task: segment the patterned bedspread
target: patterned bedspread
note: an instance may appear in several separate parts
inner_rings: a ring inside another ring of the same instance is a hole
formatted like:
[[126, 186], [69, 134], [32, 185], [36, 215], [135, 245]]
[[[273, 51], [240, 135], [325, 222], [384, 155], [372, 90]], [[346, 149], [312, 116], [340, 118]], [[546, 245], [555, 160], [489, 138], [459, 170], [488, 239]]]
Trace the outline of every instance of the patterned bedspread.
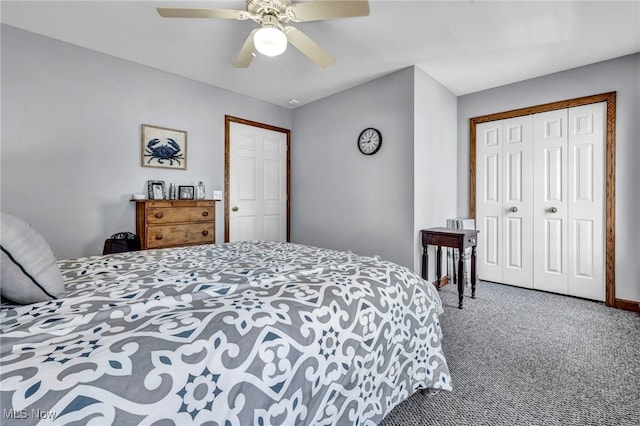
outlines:
[[294, 425], [349, 425], [376, 424], [395, 406], [420, 388], [451, 389], [449, 371], [440, 345], [441, 333], [438, 316], [443, 310], [436, 290], [410, 270], [392, 263], [370, 257], [288, 243], [257, 241], [127, 253], [59, 261], [68, 292], [64, 299], [23, 306], [3, 306], [1, 311], [0, 400], [3, 412], [0, 423], [23, 425], [40, 421], [57, 424], [145, 424]]

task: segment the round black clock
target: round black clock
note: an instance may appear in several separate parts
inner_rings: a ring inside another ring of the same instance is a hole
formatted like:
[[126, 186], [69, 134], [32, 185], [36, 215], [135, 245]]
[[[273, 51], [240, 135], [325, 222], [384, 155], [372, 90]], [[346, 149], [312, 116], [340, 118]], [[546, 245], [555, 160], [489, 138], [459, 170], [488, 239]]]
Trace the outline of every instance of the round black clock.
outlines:
[[360, 134], [357, 142], [359, 150], [366, 155], [372, 155], [379, 151], [381, 147], [382, 141], [382, 137], [380, 131], [374, 128], [365, 128]]

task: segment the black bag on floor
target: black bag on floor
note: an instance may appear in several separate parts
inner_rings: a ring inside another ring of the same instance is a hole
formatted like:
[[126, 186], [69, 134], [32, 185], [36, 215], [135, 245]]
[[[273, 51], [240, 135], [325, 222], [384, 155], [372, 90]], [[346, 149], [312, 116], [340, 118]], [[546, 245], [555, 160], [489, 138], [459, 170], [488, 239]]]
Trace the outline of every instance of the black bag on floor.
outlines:
[[141, 244], [140, 237], [130, 232], [121, 232], [111, 236], [110, 238], [105, 240], [103, 252], [103, 255], [108, 254], [132, 251], [137, 251], [141, 250]]

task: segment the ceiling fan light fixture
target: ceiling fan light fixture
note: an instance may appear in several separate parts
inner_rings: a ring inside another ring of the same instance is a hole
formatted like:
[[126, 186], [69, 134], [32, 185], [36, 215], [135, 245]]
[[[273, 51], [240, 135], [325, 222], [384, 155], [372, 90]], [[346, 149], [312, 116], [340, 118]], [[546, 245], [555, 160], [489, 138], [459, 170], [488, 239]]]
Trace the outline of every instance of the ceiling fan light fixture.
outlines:
[[257, 51], [264, 55], [272, 57], [282, 54], [286, 49], [288, 41], [286, 36], [279, 25], [276, 17], [269, 14], [267, 14], [262, 17], [262, 26], [255, 33], [253, 37], [254, 45]]
[[287, 37], [281, 30], [276, 27], [268, 25], [267, 24], [254, 33], [254, 44], [257, 51], [264, 55], [272, 57], [278, 56], [285, 52], [287, 45]]

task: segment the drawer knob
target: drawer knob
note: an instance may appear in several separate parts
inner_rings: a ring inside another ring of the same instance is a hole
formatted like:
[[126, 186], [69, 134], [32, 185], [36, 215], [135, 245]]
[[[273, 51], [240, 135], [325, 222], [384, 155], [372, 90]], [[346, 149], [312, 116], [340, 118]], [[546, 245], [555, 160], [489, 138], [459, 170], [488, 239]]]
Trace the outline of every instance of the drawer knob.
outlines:
[[161, 218], [163, 217], [163, 213], [161, 212], [159, 212], [155, 214], [156, 219], [157, 218]]
[[209, 214], [209, 212], [207, 211], [203, 211], [202, 214], [203, 217], [207, 217]]
[[157, 240], [161, 240], [163, 239], [163, 235], [161, 234], [156, 234], [155, 239]]
[[209, 230], [203, 230], [202, 233], [203, 236], [207, 236], [209, 232], [207, 231]]

